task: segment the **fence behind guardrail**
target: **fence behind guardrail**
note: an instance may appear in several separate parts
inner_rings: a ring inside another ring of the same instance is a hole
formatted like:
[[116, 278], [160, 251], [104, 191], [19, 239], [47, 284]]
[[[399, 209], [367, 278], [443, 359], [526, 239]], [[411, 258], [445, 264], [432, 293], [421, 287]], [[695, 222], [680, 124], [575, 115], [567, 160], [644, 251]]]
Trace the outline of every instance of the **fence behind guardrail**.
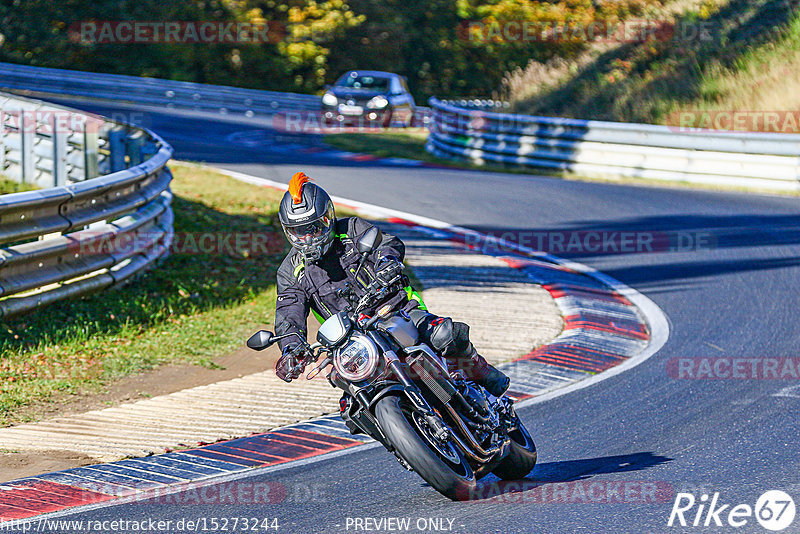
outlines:
[[579, 174], [638, 178], [753, 187], [781, 190], [800, 191], [800, 135], [739, 132], [699, 132], [683, 133], [665, 126], [580, 120], [496, 113], [461, 107], [432, 98], [430, 102], [433, 112], [427, 150], [438, 157], [464, 159], [480, 164], [489, 163], [573, 172]]
[[69, 297], [85, 294], [125, 282], [167, 254], [173, 236], [170, 183], [171, 177], [167, 164], [173, 149], [154, 133], [66, 108], [0, 93], [1, 128], [0, 145], [0, 172], [8, 179], [37, 186], [43, 189], [0, 196], [0, 317], [8, 317]]

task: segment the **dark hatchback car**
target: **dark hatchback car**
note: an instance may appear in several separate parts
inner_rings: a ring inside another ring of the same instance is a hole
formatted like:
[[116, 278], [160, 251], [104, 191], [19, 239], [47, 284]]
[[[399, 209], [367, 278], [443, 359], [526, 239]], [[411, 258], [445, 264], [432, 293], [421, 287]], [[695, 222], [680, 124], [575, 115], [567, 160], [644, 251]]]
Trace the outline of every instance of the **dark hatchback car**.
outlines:
[[379, 124], [386, 127], [396, 123], [409, 127], [413, 122], [415, 110], [414, 101], [404, 77], [393, 73], [378, 71], [350, 71], [341, 76], [335, 84], [328, 89], [322, 98], [322, 106], [323, 120], [328, 124]]

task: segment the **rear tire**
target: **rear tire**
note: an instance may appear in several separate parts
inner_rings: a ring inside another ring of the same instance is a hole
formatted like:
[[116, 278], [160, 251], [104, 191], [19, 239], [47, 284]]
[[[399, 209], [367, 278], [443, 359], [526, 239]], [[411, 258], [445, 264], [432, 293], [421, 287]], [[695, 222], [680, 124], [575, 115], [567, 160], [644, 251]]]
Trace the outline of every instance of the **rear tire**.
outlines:
[[[453, 459], [448, 459], [422, 436], [415, 423], [410, 409], [400, 397], [392, 395], [379, 400], [375, 408], [375, 415], [383, 431], [401, 457], [427, 482], [435, 489], [452, 500], [462, 500], [470, 498], [477, 484], [474, 473], [461, 452], [452, 442], [447, 442], [448, 454]], [[457, 459], [457, 463], [452, 460]]]
[[505, 458], [491, 472], [503, 480], [518, 480], [523, 478], [532, 471], [537, 461], [537, 452], [535, 444], [521, 420], [517, 416], [517, 429], [509, 433], [511, 439], [509, 455]]

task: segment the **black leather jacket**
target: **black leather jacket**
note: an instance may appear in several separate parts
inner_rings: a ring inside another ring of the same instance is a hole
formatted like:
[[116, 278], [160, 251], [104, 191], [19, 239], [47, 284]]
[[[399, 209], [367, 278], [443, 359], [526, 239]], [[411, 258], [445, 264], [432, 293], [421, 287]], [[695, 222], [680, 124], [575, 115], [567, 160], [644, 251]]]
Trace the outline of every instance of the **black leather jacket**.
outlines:
[[[365, 287], [374, 279], [374, 266], [384, 257], [392, 256], [402, 262], [406, 248], [400, 239], [384, 232], [381, 245], [368, 256], [357, 282], [354, 275], [360, 260], [356, 247], [356, 242], [372, 225], [358, 217], [336, 219], [334, 241], [327, 253], [315, 264], [305, 265], [301, 254], [294, 250], [287, 255], [277, 272], [277, 294], [275, 324], [276, 334], [281, 335], [292, 332], [299, 333], [305, 340], [307, 333], [307, 318], [310, 310], [323, 319], [351, 307], [349, 301], [336, 293], [348, 283], [357, 296], [362, 296]], [[390, 303], [394, 308], [407, 304], [408, 296], [402, 288], [380, 303]], [[295, 335], [279, 341], [280, 348], [284, 351], [300, 342]]]

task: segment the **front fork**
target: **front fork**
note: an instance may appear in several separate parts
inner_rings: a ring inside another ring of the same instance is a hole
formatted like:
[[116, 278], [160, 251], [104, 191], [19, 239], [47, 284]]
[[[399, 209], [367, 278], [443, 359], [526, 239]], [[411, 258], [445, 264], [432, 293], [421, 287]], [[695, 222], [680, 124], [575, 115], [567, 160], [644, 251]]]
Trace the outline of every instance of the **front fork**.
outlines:
[[[394, 350], [386, 344], [384, 340], [378, 335], [370, 335], [374, 342], [383, 350], [383, 354], [388, 366], [402, 386], [406, 395], [411, 402], [413, 409], [422, 415], [437, 439], [444, 442], [450, 438], [450, 431], [442, 422], [426, 399], [421, 394], [417, 386], [407, 375], [402, 362]], [[373, 399], [373, 403], [377, 400], [378, 399]]]
[[[416, 360], [420, 365], [411, 362], [411, 366], [429, 386], [439, 399], [455, 425], [453, 431], [446, 427], [449, 435], [459, 446], [466, 455], [478, 463], [488, 465], [492, 463], [493, 459], [505, 457], [510, 440], [506, 438], [499, 443], [486, 449], [478, 441], [451, 404], [454, 399], [460, 401], [462, 409], [472, 409], [460, 392], [447, 381], [439, 381], [435, 375], [440, 374], [444, 377], [450, 377], [445, 363], [424, 344], [406, 349], [413, 353], [418, 352], [424, 353], [427, 357], [420, 355]], [[441, 425], [441, 420], [437, 416], [436, 421]], [[481, 416], [475, 413], [476, 418]]]
[[[509, 440], [485, 450], [475, 439], [463, 423], [458, 415], [448, 402], [444, 403], [456, 423], [460, 425], [460, 430], [466, 438], [467, 443], [456, 433], [451, 431], [444, 423], [421, 393], [418, 387], [408, 376], [403, 364], [393, 349], [378, 335], [373, 335], [371, 331], [370, 336], [377, 345], [382, 349], [385, 360], [399, 384], [377, 395], [364, 405], [371, 408], [383, 397], [401, 389], [411, 403], [414, 410], [422, 415], [436, 438], [441, 441], [452, 439], [466, 455], [479, 464], [484, 465], [488, 470], [493, 461], [505, 456]], [[445, 366], [426, 346], [419, 346], [415, 348], [426, 353], [437, 370], [445, 376], [450, 376]], [[359, 399], [363, 404], [367, 399], [363, 391], [359, 391]], [[448, 394], [442, 390], [441, 394]]]

